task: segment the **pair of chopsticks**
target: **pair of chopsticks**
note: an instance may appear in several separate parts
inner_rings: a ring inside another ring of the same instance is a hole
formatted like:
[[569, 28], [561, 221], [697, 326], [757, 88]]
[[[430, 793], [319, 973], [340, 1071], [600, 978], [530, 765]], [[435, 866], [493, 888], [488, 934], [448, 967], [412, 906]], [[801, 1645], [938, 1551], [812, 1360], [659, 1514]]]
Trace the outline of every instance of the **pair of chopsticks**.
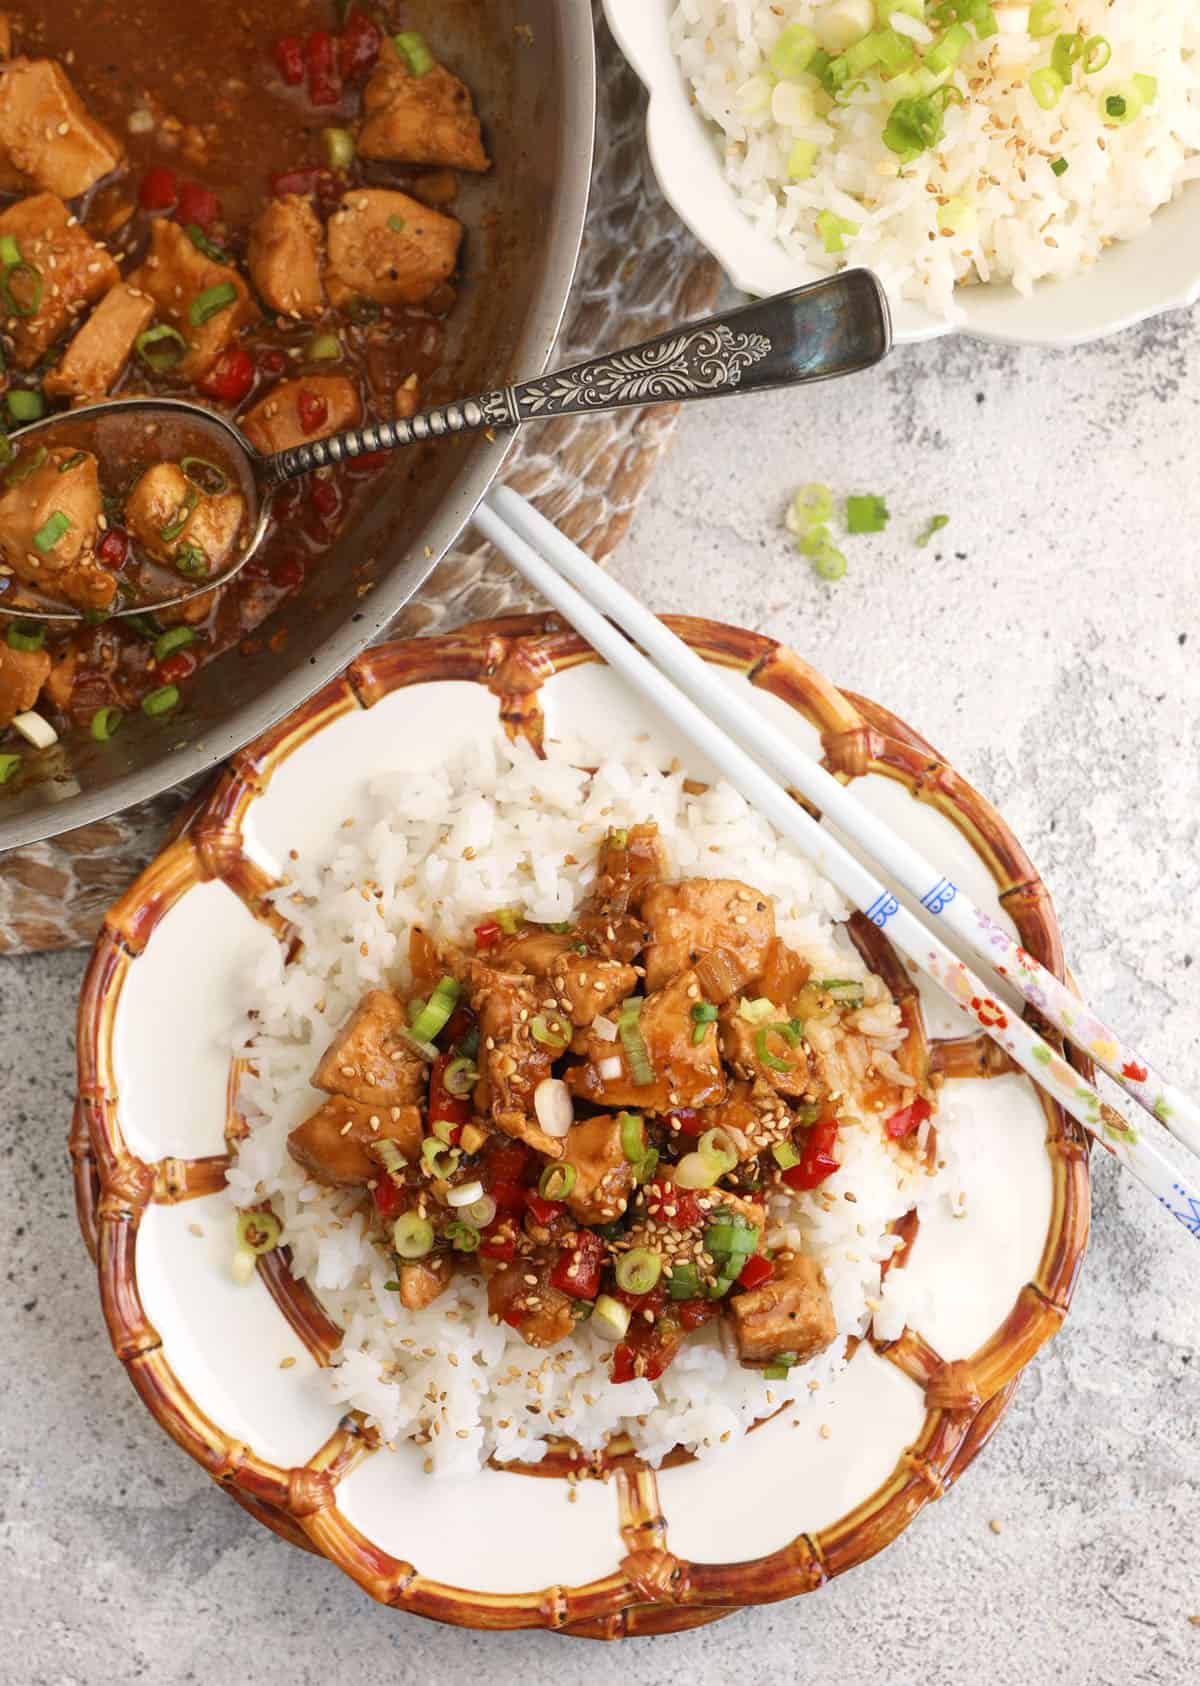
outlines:
[[[710, 668], [661, 622], [515, 492], [500, 488], [474, 515], [477, 528], [615, 670], [667, 718], [776, 829], [790, 840], [923, 972], [1042, 1088], [1140, 1180], [1194, 1236], [1200, 1237], [1200, 1173], [1187, 1162], [1200, 1151], [1200, 1109], [1020, 946], [957, 886], [733, 691], [714, 681]], [[997, 1001], [995, 990], [947, 946], [939, 926], [1009, 984], [1067, 1039], [1097, 1062], [1143, 1111], [1135, 1124], [1122, 1107], [1106, 1100], [1026, 1021]], [[789, 794], [789, 788], [807, 798], [889, 876], [890, 884], [865, 865]], [[892, 883], [910, 895], [924, 912], [921, 918], [904, 904]]]

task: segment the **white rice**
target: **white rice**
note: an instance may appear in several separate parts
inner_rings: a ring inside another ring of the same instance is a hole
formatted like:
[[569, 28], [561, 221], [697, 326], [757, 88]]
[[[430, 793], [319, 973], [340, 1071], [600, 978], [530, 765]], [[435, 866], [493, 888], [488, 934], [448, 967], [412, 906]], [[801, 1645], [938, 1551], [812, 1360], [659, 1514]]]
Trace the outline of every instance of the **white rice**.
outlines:
[[[881, 1292], [881, 1266], [897, 1245], [887, 1226], [915, 1204], [927, 1210], [952, 1187], [952, 1145], [941, 1113], [944, 1173], [913, 1172], [874, 1126], [842, 1129], [839, 1171], [823, 1186], [831, 1207], [812, 1196], [778, 1197], [767, 1217], [777, 1244], [791, 1230], [823, 1263], [840, 1334], [834, 1346], [781, 1381], [767, 1381], [728, 1355], [714, 1326], [690, 1336], [662, 1380], [609, 1384], [611, 1346], [582, 1325], [566, 1344], [542, 1353], [487, 1317], [486, 1289], [465, 1272], [427, 1311], [409, 1314], [385, 1287], [394, 1266], [368, 1236], [352, 1199], [314, 1184], [286, 1152], [286, 1132], [322, 1103], [308, 1076], [338, 1024], [368, 987], [406, 981], [408, 931], [417, 922], [442, 938], [465, 940], [482, 915], [500, 905], [521, 905], [539, 922], [566, 918], [585, 894], [601, 838], [610, 827], [657, 820], [675, 873], [739, 876], [775, 898], [778, 932], [829, 975], [864, 976], [863, 963], [835, 924], [846, 912], [835, 889], [726, 786], [688, 795], [682, 771], [661, 772], [647, 744], [616, 760], [595, 746], [556, 744], [543, 762], [498, 732], [451, 765], [371, 779], [362, 807], [327, 861], [297, 861], [278, 903], [304, 939], [299, 958], [285, 966], [281, 952], [247, 978], [234, 1048], [256, 1064], [239, 1097], [250, 1129], [228, 1178], [228, 1198], [241, 1207], [269, 1196], [284, 1226], [295, 1269], [345, 1332], [339, 1361], [313, 1382], [369, 1416], [388, 1443], [416, 1440], [433, 1472], [463, 1474], [490, 1459], [538, 1461], [551, 1434], [597, 1451], [614, 1431], [626, 1430], [646, 1458], [656, 1463], [677, 1443], [711, 1456], [790, 1399], [818, 1402], [845, 1361], [846, 1340], [870, 1326], [893, 1338], [921, 1310], [906, 1303], [904, 1271], [892, 1272]], [[886, 1003], [865, 1012], [882, 1056], [899, 1042], [896, 1010]]]
[[[1106, 245], [1144, 232], [1152, 214], [1200, 173], [1200, 10], [1193, 0], [1058, 0], [1059, 31], [1101, 35], [1111, 44], [1112, 60], [1091, 76], [1078, 67], [1060, 103], [1044, 111], [1026, 86], [1030, 71], [1048, 64], [1054, 37], [1035, 40], [1028, 33], [1028, 5], [994, 3], [1000, 32], [981, 43], [972, 35], [953, 79], [966, 98], [946, 110], [944, 140], [903, 169], [880, 137], [896, 94], [874, 74], [841, 106], [808, 115], [794, 111], [795, 127], [778, 124], [764, 100], [766, 59], [785, 26], [820, 26], [831, 0], [680, 0], [671, 22], [671, 37], [697, 106], [712, 123], [727, 177], [752, 223], [822, 273], [861, 263], [874, 269], [890, 293], [920, 302], [939, 317], [958, 318], [953, 289], [961, 282], [1009, 281], [1024, 294], [1041, 278], [1067, 276], [1094, 262]], [[1103, 116], [1102, 98], [1137, 73], [1157, 78], [1157, 96], [1121, 128]], [[827, 254], [815, 222], [825, 210], [859, 226], [841, 254]], [[796, 141], [812, 142], [819, 148], [809, 179], [792, 181], [786, 165]], [[818, 86], [806, 75], [796, 84], [812, 92]], [[1059, 158], [1068, 166], [1057, 176], [1050, 166]], [[892, 25], [911, 35], [906, 19]]]

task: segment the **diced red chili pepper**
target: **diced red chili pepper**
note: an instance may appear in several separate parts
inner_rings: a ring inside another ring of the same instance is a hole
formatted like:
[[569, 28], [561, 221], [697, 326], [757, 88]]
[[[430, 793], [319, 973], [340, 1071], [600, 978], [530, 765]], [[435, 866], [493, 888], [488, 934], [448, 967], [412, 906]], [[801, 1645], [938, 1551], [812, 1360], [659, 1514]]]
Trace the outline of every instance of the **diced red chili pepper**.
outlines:
[[811, 1128], [799, 1163], [782, 1172], [782, 1180], [793, 1189], [810, 1190], [818, 1186], [839, 1167], [839, 1161], [834, 1157], [838, 1128], [837, 1119], [829, 1119], [817, 1123]]
[[666, 1304], [666, 1293], [664, 1285], [660, 1282], [647, 1292], [640, 1294], [633, 1293], [616, 1286], [611, 1290], [612, 1296], [638, 1314], [650, 1311], [655, 1318], [662, 1312]]
[[502, 1215], [515, 1215], [523, 1213], [525, 1206], [525, 1189], [522, 1184], [510, 1181], [500, 1181], [492, 1184], [488, 1191], [496, 1203], [498, 1213]]
[[221, 353], [210, 371], [199, 383], [201, 390], [207, 395], [231, 405], [239, 404], [251, 390], [255, 377], [255, 365], [248, 352], [240, 347], [230, 347]]
[[382, 35], [374, 21], [362, 11], [354, 10], [349, 16], [339, 42], [338, 57], [341, 76], [347, 79], [366, 74], [375, 67], [382, 45]]
[[298, 414], [300, 424], [305, 433], [313, 434], [328, 421], [328, 404], [325, 397], [306, 388], [301, 388], [297, 398]]
[[337, 67], [337, 43], [332, 35], [324, 31], [316, 31], [309, 35], [304, 45], [308, 97], [312, 104], [318, 106], [337, 105], [341, 96], [341, 83]]
[[616, 1346], [611, 1380], [616, 1383], [632, 1380], [639, 1374], [650, 1380], [657, 1380], [671, 1364], [679, 1348], [679, 1337], [674, 1328], [655, 1327], [645, 1324], [631, 1326], [628, 1338]]
[[658, 1178], [647, 1187], [648, 1206], [651, 1214], [656, 1220], [680, 1229], [691, 1228], [699, 1223], [703, 1214], [696, 1193], [679, 1187], [666, 1178]]
[[912, 1103], [896, 1112], [887, 1119], [885, 1126], [886, 1135], [891, 1139], [900, 1140], [911, 1134], [927, 1119], [932, 1116], [933, 1110], [932, 1104], [923, 1097], [918, 1097]]
[[433, 1065], [430, 1078], [428, 1113], [428, 1121], [431, 1127], [436, 1123], [445, 1122], [459, 1127], [469, 1121], [472, 1111], [470, 1098], [454, 1096], [445, 1086], [444, 1077], [453, 1055], [446, 1053], [440, 1055]]
[[635, 1379], [636, 1375], [635, 1363], [636, 1357], [635, 1349], [629, 1344], [622, 1342], [615, 1347], [611, 1375], [611, 1381], [615, 1384], [621, 1384]]
[[191, 648], [175, 650], [157, 665], [156, 675], [163, 684], [176, 683], [191, 677], [198, 665], [198, 657]]
[[706, 1298], [694, 1298], [677, 1303], [673, 1308], [673, 1313], [683, 1331], [691, 1332], [720, 1314], [720, 1303]]
[[370, 475], [385, 467], [391, 459], [391, 453], [384, 451], [369, 453], [365, 453], [356, 458], [350, 460], [346, 465], [347, 471], [352, 475]]
[[763, 1254], [754, 1254], [748, 1259], [737, 1279], [740, 1286], [746, 1289], [754, 1289], [771, 1280], [775, 1273], [775, 1266]]
[[341, 497], [336, 484], [331, 480], [315, 480], [312, 486], [310, 496], [315, 509], [325, 518], [330, 518], [336, 515], [341, 506]]
[[665, 1115], [664, 1122], [673, 1135], [695, 1137], [699, 1137], [707, 1127], [698, 1110], [691, 1108], [676, 1108]]
[[594, 1300], [600, 1291], [606, 1248], [602, 1239], [589, 1229], [581, 1229], [569, 1240], [561, 1251], [549, 1277], [550, 1285], [573, 1298]]
[[300, 557], [295, 555], [288, 555], [277, 560], [272, 566], [271, 577], [273, 583], [281, 589], [289, 591], [298, 589], [303, 583], [305, 576], [304, 564]]
[[266, 374], [276, 376], [283, 373], [287, 366], [287, 359], [285, 353], [277, 348], [270, 348], [260, 353], [259, 362], [261, 370]]
[[286, 36], [276, 41], [272, 54], [282, 79], [287, 86], [299, 86], [305, 79], [305, 61], [303, 44], [298, 37]]
[[531, 1173], [536, 1164], [536, 1156], [526, 1144], [512, 1139], [494, 1139], [488, 1148], [483, 1169], [486, 1187], [495, 1195], [495, 1186], [501, 1184], [511, 1184], [520, 1188], [530, 1179]]
[[500, 925], [495, 920], [487, 920], [474, 928], [477, 950], [486, 951], [492, 948], [499, 942], [502, 932]]
[[562, 1202], [545, 1199], [534, 1188], [525, 1189], [525, 1205], [534, 1222], [542, 1227], [546, 1227], [566, 1209]]
[[485, 1237], [481, 1242], [478, 1250], [481, 1255], [505, 1263], [511, 1263], [515, 1257], [516, 1245], [515, 1237], [511, 1233]]
[[462, 1040], [475, 1028], [476, 1022], [475, 1015], [465, 1003], [461, 1003], [454, 1009], [449, 1020], [436, 1040], [443, 1049], [451, 1048]]
[[269, 178], [269, 184], [272, 195], [276, 197], [314, 194], [318, 189], [321, 178], [330, 172], [314, 166], [272, 174]]
[[241, 571], [243, 578], [255, 580], [266, 580], [272, 578], [272, 566], [265, 558], [258, 556], [247, 562]]
[[128, 554], [130, 541], [127, 531], [120, 527], [112, 527], [106, 533], [97, 548], [97, 557], [102, 564], [111, 569], [118, 569], [125, 564]]
[[407, 1207], [407, 1196], [403, 1188], [399, 1187], [390, 1177], [383, 1177], [377, 1183], [372, 1192], [375, 1209], [381, 1218], [391, 1219], [401, 1214]]
[[163, 166], [156, 166], [149, 169], [142, 178], [139, 190], [139, 203], [145, 211], [160, 211], [170, 209], [176, 202], [179, 190], [178, 177], [175, 171]]
[[514, 1305], [509, 1307], [502, 1315], [502, 1321], [513, 1328], [520, 1329], [526, 1313], [519, 1307]]
[[178, 201], [174, 214], [175, 220], [185, 225], [193, 224], [206, 231], [220, 219], [222, 213], [220, 201], [212, 191], [194, 182], [185, 182], [179, 190]]

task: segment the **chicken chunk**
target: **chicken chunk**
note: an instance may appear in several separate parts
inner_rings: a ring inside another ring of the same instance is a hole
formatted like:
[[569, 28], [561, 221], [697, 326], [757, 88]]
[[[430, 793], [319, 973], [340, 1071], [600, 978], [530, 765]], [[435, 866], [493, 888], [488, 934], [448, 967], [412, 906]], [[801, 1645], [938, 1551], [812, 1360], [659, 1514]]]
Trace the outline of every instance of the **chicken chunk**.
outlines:
[[[666, 988], [646, 997], [637, 1023], [653, 1075], [649, 1084], [635, 1083], [628, 1052], [622, 1041], [605, 1041], [593, 1033], [589, 1040], [587, 1063], [568, 1069], [565, 1079], [574, 1094], [606, 1106], [626, 1107], [642, 1112], [664, 1113], [679, 1107], [704, 1107], [719, 1103], [725, 1096], [725, 1083], [716, 1038], [710, 1034], [694, 1043], [691, 1007], [701, 998], [695, 972], [685, 971], [671, 981]], [[611, 1075], [603, 1075], [614, 1060], [620, 1069]]]
[[239, 491], [230, 490], [214, 495], [205, 492], [185, 476], [179, 464], [166, 461], [146, 470], [129, 493], [125, 507], [125, 523], [149, 556], [173, 566], [189, 579], [203, 581], [232, 561], [243, 538], [243, 523], [246, 511], [245, 500]]
[[362, 415], [359, 394], [351, 380], [343, 375], [312, 375], [279, 384], [239, 418], [239, 426], [255, 447], [265, 453], [280, 451], [359, 425]]
[[565, 1003], [572, 1023], [581, 1028], [590, 1026], [597, 1016], [606, 1013], [632, 992], [637, 982], [637, 974], [632, 966], [589, 953], [579, 954], [576, 938], [571, 935], [542, 930], [537, 930], [507, 941], [500, 951], [505, 965], [547, 979], [560, 1003]]
[[272, 200], [261, 213], [251, 235], [247, 260], [257, 292], [276, 314], [295, 318], [310, 319], [320, 316], [326, 305], [322, 277], [324, 257], [324, 230], [308, 199], [301, 195], [288, 195]]
[[64, 446], [36, 449], [26, 444], [6, 482], [7, 487], [0, 499], [0, 551], [15, 576], [50, 596], [86, 608], [105, 608], [116, 592], [116, 576], [97, 561], [96, 550], [103, 505], [96, 457]]
[[453, 1260], [447, 1254], [435, 1254], [425, 1260], [402, 1262], [398, 1270], [399, 1298], [402, 1306], [409, 1311], [422, 1310], [435, 1301], [449, 1285], [454, 1273]]
[[0, 12], [0, 60], [7, 61], [13, 57], [13, 27], [11, 17], [6, 13]]
[[59, 64], [49, 60], [32, 60], [21, 57], [0, 66], [0, 155], [33, 186], [68, 199], [82, 195], [120, 164], [123, 154], [120, 144], [106, 128], [91, 117]]
[[339, 309], [362, 297], [383, 305], [420, 304], [455, 273], [463, 230], [461, 224], [399, 192], [381, 189], [354, 189], [344, 197], [341, 209], [328, 221], [328, 292], [332, 304]]
[[773, 906], [765, 895], [738, 880], [694, 878], [677, 883], [656, 883], [641, 896], [640, 913], [652, 937], [645, 956], [647, 990], [656, 990], [709, 951], [720, 950], [733, 958], [747, 982], [761, 971], [775, 933]]
[[724, 1103], [705, 1112], [703, 1116], [703, 1129], [721, 1128], [726, 1130], [737, 1147], [740, 1162], [753, 1158], [773, 1144], [789, 1138], [797, 1127], [799, 1121], [796, 1115], [770, 1085], [761, 1079], [733, 1082]]
[[415, 75], [391, 38], [385, 36], [378, 63], [363, 92], [365, 118], [358, 135], [357, 150], [365, 158], [411, 164], [448, 166], [481, 173], [491, 166], [482, 143], [480, 125], [469, 89], [442, 65], [435, 65], [421, 75]]
[[665, 873], [665, 861], [657, 824], [643, 823], [632, 827], [610, 830], [599, 852], [596, 877], [589, 900], [591, 908], [606, 915], [625, 914], [632, 908], [637, 908], [645, 891]]
[[469, 1002], [479, 1017], [481, 1077], [473, 1092], [476, 1112], [491, 1117], [502, 1132], [524, 1141], [549, 1158], [560, 1159], [564, 1151], [562, 1141], [546, 1133], [537, 1122], [533, 1099], [538, 1085], [551, 1074], [552, 1053], [532, 1036], [532, 1022], [542, 1012], [541, 993], [527, 977], [498, 971], [479, 960], [471, 960], [465, 968]]
[[244, 326], [255, 319], [258, 314], [245, 281], [236, 268], [213, 259], [200, 250], [181, 226], [168, 218], [156, 218], [152, 224], [150, 250], [142, 265], [129, 276], [129, 283], [153, 299], [159, 319], [179, 332], [189, 348], [174, 371], [183, 381], [200, 381]]
[[15, 716], [33, 708], [51, 671], [51, 658], [44, 649], [33, 651], [21, 651], [11, 648], [5, 639], [0, 644], [0, 729], [7, 727]]
[[366, 994], [327, 1049], [312, 1078], [314, 1086], [326, 1092], [369, 1103], [403, 1107], [418, 1102], [425, 1094], [425, 1063], [398, 1034], [408, 1026], [404, 1003], [388, 992], [376, 989]]
[[777, 1259], [775, 1277], [760, 1287], [737, 1295], [727, 1303], [741, 1361], [750, 1367], [771, 1364], [785, 1358], [794, 1363], [802, 1363], [828, 1347], [838, 1335], [830, 1296], [818, 1262], [805, 1254], [796, 1254], [789, 1260]]
[[750, 1080], [760, 1077], [781, 1094], [799, 1098], [804, 1097], [812, 1088], [808, 1050], [797, 1027], [789, 1024], [787, 1035], [777, 1027], [789, 1023], [783, 1016], [762, 1022], [748, 1020], [742, 1013], [744, 997], [738, 996], [721, 1007], [719, 1018], [719, 1037], [722, 1056], [738, 1076]]
[[566, 1202], [572, 1214], [583, 1224], [603, 1224], [618, 1218], [624, 1211], [635, 1186], [634, 1167], [626, 1157], [622, 1148], [619, 1115], [601, 1114], [584, 1122], [573, 1125], [566, 1139], [563, 1165], [574, 1168], [576, 1176]]
[[488, 1281], [488, 1313], [518, 1330], [529, 1345], [540, 1348], [552, 1346], [570, 1335], [576, 1325], [571, 1298], [548, 1282], [550, 1266], [547, 1260], [521, 1259], [494, 1274]]
[[121, 279], [118, 268], [106, 249], [92, 240], [61, 199], [47, 192], [17, 202], [0, 214], [0, 236], [15, 240], [22, 264], [37, 272], [37, 279], [13, 267], [5, 273], [9, 296], [16, 299], [20, 309], [14, 313], [7, 298], [0, 308], [4, 328], [12, 342], [12, 360], [20, 369], [30, 369], [91, 305]]
[[75, 399], [95, 400], [106, 396], [116, 383], [133, 351], [137, 338], [150, 324], [154, 316], [154, 303], [148, 296], [125, 283], [120, 283], [106, 294], [74, 336], [57, 366], [49, 371], [43, 381], [47, 395]]
[[420, 1109], [414, 1105], [393, 1105], [357, 1101], [338, 1095], [324, 1102], [318, 1110], [288, 1134], [288, 1151], [318, 1181], [329, 1186], [361, 1186], [386, 1174], [383, 1154], [371, 1150], [384, 1141], [391, 1142], [408, 1163], [420, 1159], [423, 1130]]

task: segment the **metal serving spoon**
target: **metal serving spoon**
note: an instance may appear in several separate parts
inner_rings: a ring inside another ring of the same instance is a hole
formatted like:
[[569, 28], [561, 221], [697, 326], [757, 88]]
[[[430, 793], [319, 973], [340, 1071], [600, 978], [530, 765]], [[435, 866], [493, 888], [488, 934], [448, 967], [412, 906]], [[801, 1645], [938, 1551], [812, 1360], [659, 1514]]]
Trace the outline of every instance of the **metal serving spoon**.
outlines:
[[[100, 457], [103, 480], [105, 429], [120, 439], [123, 455], [152, 436], [156, 461], [209, 456], [228, 467], [247, 500], [246, 543], [233, 562], [198, 585], [158, 599], [143, 599], [112, 610], [110, 618], [149, 613], [178, 605], [230, 582], [254, 555], [268, 528], [273, 493], [286, 483], [328, 465], [461, 433], [514, 430], [526, 423], [660, 402], [675, 402], [790, 387], [858, 372], [879, 363], [892, 347], [890, 318], [883, 289], [869, 271], [857, 269], [673, 330], [641, 345], [598, 356], [579, 365], [395, 421], [370, 424], [264, 456], [230, 423], [201, 406], [180, 400], [152, 398], [118, 399], [42, 420], [15, 434], [23, 448], [34, 435], [51, 433], [64, 445], [87, 444]], [[0, 604], [0, 614], [68, 623], [95, 618], [26, 587], [24, 603]]]

